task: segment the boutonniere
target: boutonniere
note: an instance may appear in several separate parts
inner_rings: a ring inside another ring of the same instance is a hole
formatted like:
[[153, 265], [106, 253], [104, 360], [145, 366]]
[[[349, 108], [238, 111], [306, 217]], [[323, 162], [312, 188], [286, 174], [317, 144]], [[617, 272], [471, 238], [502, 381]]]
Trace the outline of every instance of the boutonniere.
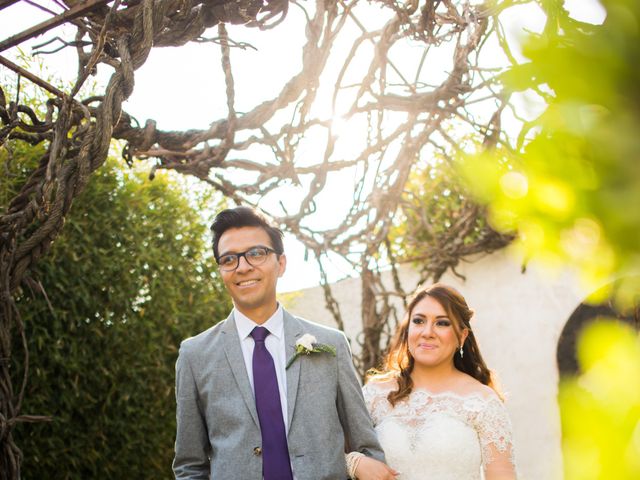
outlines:
[[336, 355], [336, 351], [335, 347], [321, 343], [317, 343], [317, 339], [311, 334], [304, 334], [296, 341], [294, 354], [287, 363], [285, 369], [288, 369], [300, 355], [309, 355], [313, 353], [328, 353], [334, 356]]

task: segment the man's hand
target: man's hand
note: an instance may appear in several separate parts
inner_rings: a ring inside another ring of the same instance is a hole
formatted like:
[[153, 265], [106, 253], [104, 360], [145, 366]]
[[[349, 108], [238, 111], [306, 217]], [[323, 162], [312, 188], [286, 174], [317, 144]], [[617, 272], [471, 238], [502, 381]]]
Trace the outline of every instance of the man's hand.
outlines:
[[355, 472], [358, 480], [395, 480], [400, 473], [395, 470], [384, 463], [378, 460], [366, 456], [361, 458]]

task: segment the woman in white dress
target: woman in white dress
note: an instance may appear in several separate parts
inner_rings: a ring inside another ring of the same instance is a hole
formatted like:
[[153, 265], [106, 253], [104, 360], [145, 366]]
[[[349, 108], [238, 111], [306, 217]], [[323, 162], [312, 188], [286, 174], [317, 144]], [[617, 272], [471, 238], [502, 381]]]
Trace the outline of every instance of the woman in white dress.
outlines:
[[482, 357], [469, 322], [473, 314], [465, 300], [454, 288], [441, 284], [418, 289], [407, 307], [407, 315], [398, 330], [384, 364], [384, 371], [372, 374], [364, 388], [364, 395], [389, 466], [355, 452], [346, 455], [350, 476], [359, 480], [512, 480], [516, 478], [510, 422], [500, 394]]

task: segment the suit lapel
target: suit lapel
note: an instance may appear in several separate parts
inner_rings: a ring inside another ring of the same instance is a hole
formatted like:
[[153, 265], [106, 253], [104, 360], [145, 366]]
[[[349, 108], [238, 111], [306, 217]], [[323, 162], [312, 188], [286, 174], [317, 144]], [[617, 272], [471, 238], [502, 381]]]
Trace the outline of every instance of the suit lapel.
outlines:
[[222, 331], [224, 333], [223, 337], [224, 349], [230, 368], [243, 399], [256, 425], [259, 425], [254, 396], [249, 381], [248, 375], [245, 364], [239, 337], [232, 312], [225, 322]]
[[[286, 370], [287, 386], [287, 410], [288, 414], [287, 425], [290, 427], [295, 409], [301, 365], [303, 362], [298, 359]], [[285, 340], [286, 362], [295, 355], [295, 344], [298, 338], [303, 334], [301, 323], [294, 317], [284, 310], [284, 336]]]

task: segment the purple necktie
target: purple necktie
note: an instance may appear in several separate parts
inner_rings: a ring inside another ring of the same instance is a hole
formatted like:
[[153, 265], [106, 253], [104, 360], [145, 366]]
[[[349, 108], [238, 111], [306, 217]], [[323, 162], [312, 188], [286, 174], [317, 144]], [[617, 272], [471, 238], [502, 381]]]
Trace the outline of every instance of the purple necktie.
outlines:
[[259, 419], [262, 439], [263, 480], [293, 480], [290, 462], [285, 427], [282, 412], [276, 372], [273, 359], [266, 348], [265, 341], [270, 332], [265, 327], [255, 327], [251, 333], [255, 343], [252, 362], [256, 407]]

